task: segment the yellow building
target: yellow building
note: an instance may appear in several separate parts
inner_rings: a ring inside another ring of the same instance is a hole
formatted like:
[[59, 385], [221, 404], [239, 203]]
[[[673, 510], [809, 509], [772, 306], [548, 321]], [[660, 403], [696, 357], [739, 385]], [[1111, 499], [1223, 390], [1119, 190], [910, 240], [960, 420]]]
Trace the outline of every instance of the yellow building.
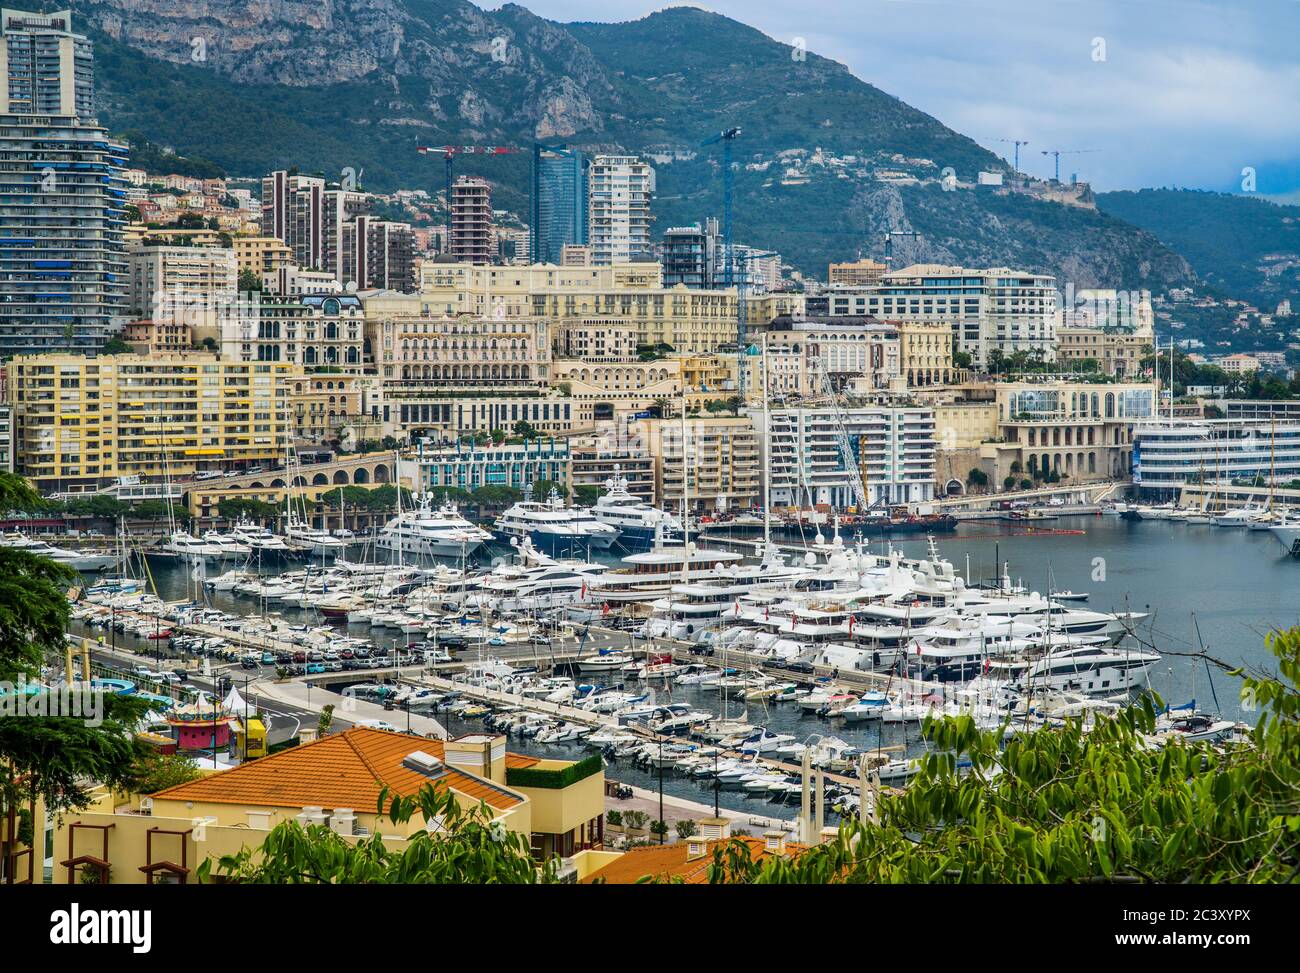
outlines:
[[[480, 266], [463, 263], [426, 262], [421, 268], [421, 290], [417, 298], [421, 313], [503, 318], [542, 317], [558, 327], [571, 320], [593, 319], [593, 326], [606, 327], [619, 322], [633, 326], [638, 344], [651, 345], [663, 343], [682, 353], [705, 353], [736, 340], [738, 318], [736, 289], [708, 290], [664, 286], [659, 262], [613, 264], [609, 266]], [[803, 312], [804, 295], [775, 293], [749, 296], [746, 300], [746, 319], [750, 325], [766, 324], [778, 316]], [[375, 304], [375, 316], [394, 312], [382, 299]]]
[[293, 375], [290, 379], [290, 405], [292, 430], [295, 438], [313, 445], [324, 445], [341, 437], [345, 428], [356, 421], [360, 412], [361, 393], [358, 375], [322, 372]]
[[[704, 415], [685, 419], [685, 435], [690, 507], [698, 511], [731, 510], [752, 506], [758, 502], [761, 484], [758, 438], [750, 417]], [[639, 420], [628, 425], [628, 434], [639, 438], [656, 461], [656, 494], [668, 509], [676, 509], [682, 498], [682, 423], [680, 418]]]
[[831, 285], [865, 286], [879, 283], [883, 275], [888, 269], [887, 265], [867, 258], [863, 258], [853, 262], [830, 263], [827, 282]]
[[1108, 375], [1136, 377], [1139, 373], [1142, 359], [1152, 349], [1153, 339], [1151, 331], [1139, 332], [1098, 327], [1064, 327], [1057, 331], [1057, 360], [1065, 364], [1089, 360], [1096, 361], [1101, 372]]
[[278, 277], [279, 272], [293, 263], [293, 251], [285, 242], [274, 236], [234, 237], [231, 244], [234, 251], [239, 273], [250, 272], [264, 278], [269, 275]]
[[230, 362], [205, 353], [151, 355], [124, 354], [89, 358], [68, 353], [17, 357], [8, 366], [9, 399], [13, 409], [15, 468], [44, 491], [94, 490], [131, 475], [152, 481], [190, 476], [202, 470], [237, 469], [281, 462], [290, 430], [290, 366], [282, 363]]
[[921, 387], [948, 384], [959, 379], [953, 363], [953, 339], [951, 326], [945, 323], [925, 322], [903, 322], [898, 325], [900, 372], [906, 379], [908, 387]]
[[535, 857], [567, 856], [602, 847], [604, 831], [604, 776], [597, 756], [577, 763], [506, 753], [506, 737], [480, 733], [448, 741], [357, 727], [141, 798], [124, 798], [101, 789], [92, 807], [62, 816], [54, 836], [55, 884], [77, 883], [89, 872], [111, 884], [186, 884], [201, 861], [259, 846], [273, 827], [288, 820], [325, 825], [349, 841], [379, 833], [388, 847], [400, 850], [412, 834], [431, 825], [418, 815], [401, 825], [376, 812], [382, 788], [394, 796], [414, 796], [426, 785], [450, 790], [461, 804], [480, 804], [509, 829], [529, 836]]

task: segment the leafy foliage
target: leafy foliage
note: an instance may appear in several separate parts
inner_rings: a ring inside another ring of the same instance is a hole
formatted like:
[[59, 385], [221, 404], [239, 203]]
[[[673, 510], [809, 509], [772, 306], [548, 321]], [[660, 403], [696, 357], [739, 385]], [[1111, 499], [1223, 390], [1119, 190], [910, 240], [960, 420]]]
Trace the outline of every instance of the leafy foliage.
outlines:
[[452, 791], [427, 784], [414, 797], [390, 796], [386, 787], [380, 794], [377, 810], [396, 824], [406, 825], [416, 814], [434, 826], [415, 830], [402, 846], [387, 847], [379, 833], [351, 842], [324, 826], [302, 827], [296, 820], [277, 824], [258, 849], [245, 849], [214, 864], [209, 858], [196, 869], [201, 881], [208, 881], [214, 874], [229, 882], [271, 884], [539, 884], [556, 882], [557, 860], [538, 863], [531, 856], [529, 836], [508, 829], [482, 804], [463, 808]]
[[[970, 717], [929, 720], [923, 729], [934, 749], [922, 759], [920, 772], [901, 795], [880, 798], [878, 823], [845, 822], [833, 840], [789, 857], [753, 859], [744, 843], [732, 842], [716, 848], [710, 879], [718, 883], [1037, 882], [1295, 882], [1300, 871], [1300, 628], [1271, 634], [1266, 642], [1278, 661], [1281, 678], [1255, 674], [1242, 680], [1242, 700], [1262, 713], [1247, 745], [1170, 742], [1158, 747], [1149, 743], [1158, 701], [1150, 697], [1087, 730], [1078, 719], [1061, 727], [1014, 735], [1002, 748], [1002, 730], [979, 731]], [[958, 774], [958, 758], [970, 760], [970, 773]]]

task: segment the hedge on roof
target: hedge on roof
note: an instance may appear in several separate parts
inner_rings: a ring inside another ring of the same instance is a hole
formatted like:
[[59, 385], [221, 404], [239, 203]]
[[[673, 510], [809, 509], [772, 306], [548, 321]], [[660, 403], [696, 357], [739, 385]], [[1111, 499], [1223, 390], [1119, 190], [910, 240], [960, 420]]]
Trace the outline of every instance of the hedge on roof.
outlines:
[[559, 770], [541, 769], [535, 767], [521, 768], [507, 768], [506, 775], [507, 786], [546, 789], [561, 789], [566, 788], [603, 770], [603, 761], [600, 755], [594, 754]]

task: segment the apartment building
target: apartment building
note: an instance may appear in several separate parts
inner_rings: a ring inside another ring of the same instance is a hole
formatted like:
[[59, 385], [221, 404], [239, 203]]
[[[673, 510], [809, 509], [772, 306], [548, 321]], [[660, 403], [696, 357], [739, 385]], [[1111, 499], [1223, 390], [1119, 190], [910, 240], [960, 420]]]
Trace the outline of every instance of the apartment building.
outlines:
[[[764, 461], [770, 468], [773, 505], [799, 507], [830, 505], [840, 509], [862, 506], [852, 480], [859, 477], [868, 505], [920, 503], [935, 499], [935, 410], [927, 406], [854, 405], [844, 408], [776, 408], [770, 413], [770, 441], [764, 444]], [[755, 410], [750, 417], [760, 431], [763, 427], [763, 414]]]
[[905, 380], [907, 386], [912, 388], [948, 385], [957, 380], [958, 376], [953, 361], [953, 336], [950, 327], [943, 323], [903, 322], [897, 326], [899, 350], [899, 372]]
[[657, 503], [656, 482], [656, 459], [638, 438], [625, 432], [626, 423], [602, 423], [595, 434], [570, 438], [570, 485], [573, 490], [584, 487], [605, 491], [607, 481], [616, 474], [625, 480], [629, 493], [648, 503]]
[[477, 265], [493, 263], [491, 186], [487, 181], [478, 177], [460, 176], [453, 185], [450, 206], [451, 229], [450, 252], [453, 261]]
[[67, 10], [51, 14], [5, 9], [0, 12], [0, 115], [75, 116], [89, 118], [94, 115], [93, 48], [87, 37], [72, 32], [71, 12]]
[[531, 172], [532, 179], [529, 254], [532, 262], [558, 264], [562, 262], [565, 246], [583, 246], [587, 243], [588, 225], [588, 194], [586, 161], [582, 153], [564, 146], [534, 144]]
[[385, 302], [381, 300], [366, 304], [370, 313], [368, 325], [373, 355], [380, 377], [392, 384], [425, 391], [441, 389], [462, 393], [477, 390], [541, 390], [547, 388], [551, 349], [550, 331], [547, 320], [526, 318], [393, 314], [394, 308], [415, 311], [419, 305], [415, 302]]
[[831, 286], [840, 285], [850, 287], [860, 287], [878, 284], [888, 269], [888, 265], [866, 258], [851, 262], [831, 263], [828, 269], [828, 282]]
[[275, 284], [279, 281], [280, 272], [294, 263], [294, 255], [292, 249], [279, 238], [272, 236], [247, 236], [232, 238], [232, 245], [239, 274], [250, 273], [257, 275], [263, 282], [263, 286], [272, 289], [276, 289]]
[[299, 446], [330, 446], [342, 438], [346, 429], [356, 421], [361, 411], [361, 390], [359, 376], [329, 372], [301, 374], [296, 371], [289, 377], [290, 389], [289, 403], [291, 432]]
[[977, 365], [985, 364], [994, 349], [1008, 355], [1020, 351], [1041, 351], [1049, 360], [1055, 353], [1057, 298], [1054, 277], [1006, 268], [976, 269], [920, 263], [884, 274], [877, 284], [851, 288], [841, 286], [830, 289], [826, 296], [831, 316], [872, 316], [880, 320], [943, 323], [951, 326], [958, 349], [971, 355]]
[[89, 358], [68, 353], [17, 357], [8, 366], [9, 400], [13, 409], [15, 466], [44, 492], [91, 491], [113, 484], [119, 477], [136, 476], [148, 481], [187, 477], [202, 470], [243, 468], [282, 462], [289, 433], [290, 364], [226, 361], [211, 353], [139, 355], [127, 354]]
[[1154, 344], [1151, 331], [1137, 332], [1096, 327], [1063, 327], [1057, 330], [1057, 361], [1067, 367], [1085, 361], [1095, 361], [1103, 374], [1121, 377], [1135, 377], [1139, 375], [1142, 358], [1150, 354]]
[[593, 265], [605, 266], [647, 259], [652, 252], [650, 228], [652, 222], [651, 203], [655, 190], [655, 173], [653, 168], [636, 156], [597, 155], [592, 158], [588, 171], [588, 210], [589, 218], [588, 243], [591, 249]]
[[561, 391], [574, 407], [573, 417], [575, 429], [591, 429], [601, 422], [618, 419], [622, 420], [646, 412], [661, 402], [675, 402], [681, 391], [681, 361], [671, 359], [605, 364], [578, 359], [556, 359], [550, 365], [550, 384]]
[[[748, 508], [758, 503], [761, 487], [758, 437], [748, 417], [686, 418], [684, 425], [686, 480], [690, 510], [701, 513]], [[640, 441], [655, 459], [655, 492], [664, 508], [679, 510], [683, 495], [683, 422], [681, 418], [638, 420], [628, 424], [626, 433]]]
[[[477, 267], [466, 264], [430, 263], [422, 264], [420, 300], [428, 306], [428, 313], [467, 314], [500, 318], [523, 317], [547, 318], [559, 327], [567, 321], [597, 320], [602, 327], [613, 321], [625, 322], [635, 329], [638, 345], [666, 344], [679, 353], [705, 353], [735, 342], [737, 333], [737, 298], [734, 290], [714, 291], [663, 286], [662, 265], [655, 261], [599, 267], [558, 267], [544, 264], [525, 267]], [[746, 299], [747, 317], [751, 324], [765, 324], [780, 310], [798, 305], [797, 300], [777, 300], [773, 294]]]
[[129, 312], [137, 317], [167, 324], [180, 324], [189, 328], [195, 339], [201, 340], [205, 337], [219, 338], [224, 320], [236, 312], [238, 277], [238, 262], [233, 249], [216, 247], [190, 247], [132, 244], [127, 252], [130, 271]]
[[794, 320], [781, 318], [772, 324], [765, 337], [768, 353], [782, 349], [805, 353], [813, 387], [820, 391], [824, 390], [823, 376], [829, 377], [832, 387], [843, 388], [856, 378], [866, 378], [867, 390], [885, 389], [900, 372], [898, 329], [878, 322], [825, 319]]

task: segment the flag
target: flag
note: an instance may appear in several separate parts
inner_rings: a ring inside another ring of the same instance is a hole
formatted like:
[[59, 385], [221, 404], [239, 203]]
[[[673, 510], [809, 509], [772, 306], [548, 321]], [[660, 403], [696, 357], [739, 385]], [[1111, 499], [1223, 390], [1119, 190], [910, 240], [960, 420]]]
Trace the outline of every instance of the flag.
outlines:
[[585, 599], [587, 595], [587, 585], [585, 581], [582, 584], [580, 598]]
[[855, 616], [850, 615], [848, 619], [848, 631], [851, 636], [853, 629], [855, 621]]
[[765, 616], [765, 621], [770, 620], [770, 608], [765, 606], [764, 618]]

